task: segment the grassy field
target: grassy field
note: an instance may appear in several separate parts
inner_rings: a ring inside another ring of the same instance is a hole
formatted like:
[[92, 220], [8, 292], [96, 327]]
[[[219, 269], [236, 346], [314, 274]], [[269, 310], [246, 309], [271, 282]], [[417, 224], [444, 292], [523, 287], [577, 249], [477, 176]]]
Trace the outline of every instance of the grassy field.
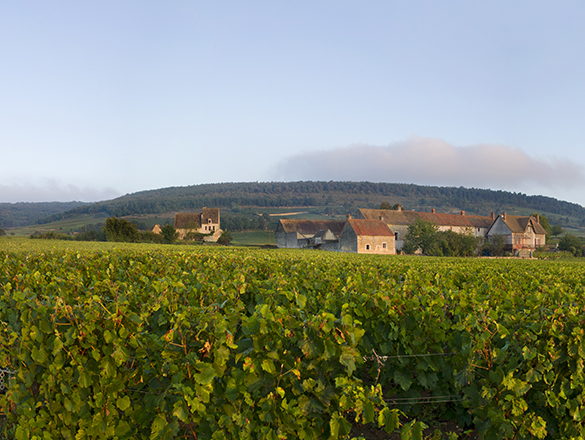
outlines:
[[270, 230], [265, 231], [261, 231], [251, 231], [235, 232], [231, 233], [233, 240], [233, 245], [244, 245], [248, 246], [253, 245], [260, 246], [271, 245], [275, 245], [275, 239], [274, 232]]
[[105, 223], [105, 217], [101, 217], [97, 218], [91, 215], [82, 215], [74, 218], [62, 220], [45, 224], [36, 224], [18, 228], [10, 228], [6, 230], [7, 235], [24, 236], [33, 234], [36, 232], [45, 232], [52, 231], [62, 233], [67, 233], [79, 230], [79, 228], [92, 224], [101, 223]]
[[[33, 234], [36, 232], [45, 232], [52, 231], [65, 234], [79, 231], [79, 229], [89, 225], [105, 224], [106, 216], [80, 215], [73, 218], [66, 219], [44, 224], [36, 224], [23, 227], [6, 229], [7, 234], [13, 236], [25, 236]], [[156, 224], [164, 224], [168, 222], [172, 223], [174, 218], [167, 216], [137, 216], [128, 218], [129, 221], [135, 221], [146, 225], [150, 230]]]

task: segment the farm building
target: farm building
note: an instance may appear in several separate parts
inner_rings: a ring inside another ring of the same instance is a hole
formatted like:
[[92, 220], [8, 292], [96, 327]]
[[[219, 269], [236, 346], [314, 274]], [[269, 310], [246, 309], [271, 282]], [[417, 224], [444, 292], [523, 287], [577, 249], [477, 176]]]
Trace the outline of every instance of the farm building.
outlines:
[[395, 237], [396, 250], [402, 249], [404, 238], [408, 231], [408, 226], [413, 223], [418, 219], [436, 224], [440, 231], [452, 230], [457, 233], [468, 233], [472, 234], [476, 237], [484, 237], [495, 219], [494, 213], [491, 217], [466, 215], [465, 210], [458, 214], [447, 214], [437, 213], [434, 208], [431, 212], [420, 212], [400, 210], [374, 209], [359, 209], [357, 216], [358, 219], [380, 220], [387, 224], [394, 233]]
[[356, 219], [348, 218], [339, 237], [339, 250], [343, 252], [363, 253], [374, 254], [395, 254], [395, 236], [393, 232], [386, 223], [380, 220]]
[[344, 225], [345, 221], [327, 220], [306, 220], [280, 219], [275, 234], [275, 241], [278, 248], [320, 248], [326, 250], [332, 250], [337, 247], [338, 239]]
[[504, 213], [497, 217], [489, 229], [486, 235], [489, 237], [500, 235], [506, 237], [506, 249], [515, 255], [526, 256], [538, 247], [545, 245], [546, 235], [546, 231], [540, 223], [540, 216], [515, 216]]
[[203, 207], [201, 212], [197, 213], [177, 213], [175, 216], [174, 227], [179, 235], [177, 236], [182, 240], [188, 233], [198, 233], [208, 235], [208, 236], [204, 238], [205, 241], [216, 242], [221, 234], [220, 225], [220, 213], [218, 208], [207, 208]]

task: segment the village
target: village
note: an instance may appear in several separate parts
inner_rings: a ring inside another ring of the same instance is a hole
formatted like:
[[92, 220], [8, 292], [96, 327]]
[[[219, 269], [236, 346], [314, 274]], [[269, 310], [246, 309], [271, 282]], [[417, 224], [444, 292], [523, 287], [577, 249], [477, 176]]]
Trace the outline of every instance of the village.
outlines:
[[[504, 214], [487, 216], [467, 215], [465, 211], [455, 214], [438, 213], [434, 208], [431, 212], [406, 211], [398, 205], [397, 209], [359, 209], [355, 218], [348, 214], [345, 220], [280, 219], [275, 230], [275, 244], [277, 248], [314, 249], [337, 252], [392, 255], [402, 253], [404, 242], [409, 226], [418, 221], [434, 224], [438, 231], [451, 231], [458, 234], [470, 235], [476, 238], [489, 239], [496, 236], [503, 237], [505, 251], [513, 256], [524, 257], [531, 257], [534, 251], [546, 245], [546, 231], [540, 223], [540, 216], [521, 216]], [[192, 234], [201, 234], [205, 242], [217, 242], [222, 232], [220, 225], [220, 208], [204, 208], [198, 213], [176, 213], [174, 227], [180, 240]], [[152, 232], [161, 233], [161, 225], [156, 225]]]

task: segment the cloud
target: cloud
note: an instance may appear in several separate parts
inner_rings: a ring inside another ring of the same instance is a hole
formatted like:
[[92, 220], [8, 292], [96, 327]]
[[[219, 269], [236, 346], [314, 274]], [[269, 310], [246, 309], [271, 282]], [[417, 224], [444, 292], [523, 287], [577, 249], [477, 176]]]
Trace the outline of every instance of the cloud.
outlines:
[[281, 162], [277, 168], [277, 179], [286, 180], [327, 180], [411, 183], [429, 185], [518, 190], [537, 186], [541, 188], [563, 188], [572, 189], [585, 183], [585, 173], [583, 167], [568, 160], [555, 158], [534, 158], [519, 149], [497, 144], [482, 144], [460, 147], [454, 146], [440, 139], [418, 137], [414, 136], [404, 141], [394, 143], [384, 147], [360, 144], [328, 151], [310, 152], [293, 156]]
[[0, 184], [0, 203], [33, 202], [73, 201], [94, 202], [92, 201], [107, 200], [119, 196], [119, 192], [112, 188], [95, 188], [87, 186], [81, 187], [69, 184], [64, 184], [54, 179], [45, 179], [38, 183], [30, 183]]

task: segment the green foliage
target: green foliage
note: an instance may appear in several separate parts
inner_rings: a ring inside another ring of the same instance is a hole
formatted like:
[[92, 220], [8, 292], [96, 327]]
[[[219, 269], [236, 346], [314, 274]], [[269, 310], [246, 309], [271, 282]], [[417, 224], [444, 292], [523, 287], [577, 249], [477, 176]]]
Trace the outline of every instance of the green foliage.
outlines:
[[4, 236], [6, 235], [6, 231], [4, 229], [0, 228], [0, 236]]
[[[571, 439], [585, 436], [585, 320], [585, 266], [580, 262], [394, 258], [318, 253], [182, 247], [188, 251], [142, 245], [99, 243], [73, 243], [79, 249], [53, 250], [53, 242], [45, 250], [0, 252], [0, 366], [14, 372], [6, 394], [0, 394], [0, 410], [8, 415], [14, 438], [105, 438], [292, 439], [349, 439], [352, 425], [374, 425], [404, 438], [422, 438], [425, 427], [448, 419], [486, 439], [515, 438]], [[29, 248], [42, 242], [25, 240]], [[414, 419], [425, 413], [425, 423]], [[101, 251], [88, 251], [90, 244]]]
[[494, 256], [504, 256], [505, 252], [505, 248], [507, 240], [506, 236], [498, 234], [496, 234], [485, 238], [482, 248], [482, 252], [487, 255]]
[[[391, 431], [399, 428], [399, 412], [385, 405], [379, 386], [366, 385], [356, 377], [362, 361], [359, 346], [364, 331], [348, 310], [341, 311], [340, 319], [332, 313], [342, 303], [334, 304], [320, 312], [314, 298], [305, 295], [276, 291], [295, 258], [277, 261], [257, 255], [184, 254], [135, 252], [85, 253], [67, 251], [38, 256], [2, 255], [0, 312], [5, 320], [0, 328], [0, 363], [17, 373], [8, 394], [0, 399], [1, 408], [14, 408], [10, 415], [16, 424], [16, 438], [33, 437], [72, 438], [84, 434], [90, 438], [178, 438], [196, 432], [199, 439], [226, 438], [347, 438], [351, 429], [350, 418], [361, 423], [374, 423]], [[34, 299], [28, 297], [34, 288]]]
[[219, 244], [224, 245], [228, 245], [233, 241], [233, 237], [232, 236], [228, 231], [224, 230], [221, 234], [217, 242]]
[[437, 233], [437, 245], [430, 249], [431, 255], [440, 256], [458, 256], [467, 257], [474, 256], [477, 251], [479, 240], [470, 233], [457, 233], [450, 230], [445, 231], [441, 231]]
[[150, 243], [161, 244], [165, 243], [164, 238], [161, 234], [155, 233], [151, 231], [139, 231], [139, 241], [142, 243]]
[[169, 244], [174, 242], [178, 236], [178, 233], [175, 228], [171, 225], [168, 223], [161, 227], [161, 235], [163, 236], [164, 242], [165, 243]]
[[106, 235], [107, 241], [122, 242], [137, 242], [139, 237], [138, 231], [135, 225], [124, 219], [119, 219], [115, 217], [111, 217], [106, 219], [103, 229]]
[[440, 232], [434, 224], [418, 219], [416, 223], [409, 226], [403, 249], [406, 253], [413, 253], [420, 249], [424, 254], [432, 256], [461, 256], [465, 257], [474, 256], [477, 251], [479, 240], [470, 233], [457, 233], [450, 230]]
[[558, 224], [551, 227], [551, 235], [554, 237], [556, 237], [563, 234], [565, 231], [562, 227], [562, 226]]
[[75, 238], [74, 236], [55, 232], [53, 231], [42, 232], [36, 232], [35, 234], [31, 234], [28, 238], [35, 239], [59, 240], [74, 240]]
[[575, 256], [579, 256], [577, 257], [583, 256], [583, 252], [585, 248], [585, 244], [582, 239], [572, 234], [566, 233], [560, 240], [558, 246], [560, 250], [571, 252]]
[[[527, 196], [526, 194], [492, 190], [421, 186], [408, 184], [375, 183], [371, 182], [332, 182], [267, 182], [207, 184], [147, 191], [128, 195], [113, 200], [84, 205], [47, 218], [47, 222], [78, 215], [104, 213], [108, 216], [121, 216], [197, 210], [205, 206], [227, 209], [243, 206], [266, 207], [328, 207], [335, 211], [341, 206], [345, 206], [346, 215], [352, 207], [373, 208], [378, 207], [383, 200], [394, 199], [401, 203], [411, 204], [424, 198], [425, 205], [456, 208], [480, 215], [497, 211], [528, 209], [581, 219], [585, 219], [585, 208], [577, 204], [541, 196]], [[239, 230], [232, 225], [224, 224], [222, 212], [222, 227], [234, 231]], [[2, 223], [0, 218], [0, 227], [11, 227]], [[1, 218], [4, 210], [0, 207]], [[364, 204], [366, 198], [371, 201]]]
[[106, 236], [103, 230], [90, 230], [83, 232], [75, 236], [76, 240], [83, 241], [106, 241]]
[[204, 242], [204, 238], [210, 234], [205, 234], [198, 232], [189, 232], [184, 236], [184, 241], [189, 242], [202, 243]]
[[418, 219], [407, 227], [407, 234], [404, 240], [403, 251], [408, 254], [412, 254], [419, 250], [424, 254], [430, 254], [437, 251], [438, 239], [437, 234], [438, 230], [438, 226], [433, 223], [425, 221], [421, 219]]

